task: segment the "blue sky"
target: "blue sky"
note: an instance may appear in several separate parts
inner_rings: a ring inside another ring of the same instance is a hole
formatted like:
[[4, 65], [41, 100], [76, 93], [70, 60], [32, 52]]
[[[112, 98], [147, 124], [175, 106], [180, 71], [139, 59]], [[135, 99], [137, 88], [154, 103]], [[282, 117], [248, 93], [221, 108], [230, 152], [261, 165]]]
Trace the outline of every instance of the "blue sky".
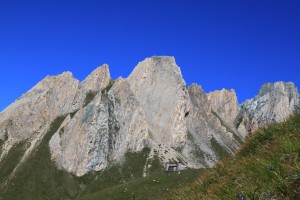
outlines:
[[46, 0], [8, 1], [0, 0], [0, 97], [0, 110], [2, 110], [41, 80], [48, 75], [56, 75], [66, 71], [72, 71], [75, 77], [82, 80], [96, 67], [105, 63], [109, 64], [113, 79], [119, 76], [127, 77], [139, 61], [154, 55], [167, 55], [174, 56], [188, 85], [195, 82], [201, 85], [206, 92], [224, 88], [236, 90], [240, 102], [255, 95], [263, 83], [279, 81], [293, 81], [298, 88], [300, 84], [299, 72], [300, 66], [300, 1], [294, 0], [204, 0], [148, 0], [110, 0], [102, 1], [84, 0], [80, 1], [72, 0]]

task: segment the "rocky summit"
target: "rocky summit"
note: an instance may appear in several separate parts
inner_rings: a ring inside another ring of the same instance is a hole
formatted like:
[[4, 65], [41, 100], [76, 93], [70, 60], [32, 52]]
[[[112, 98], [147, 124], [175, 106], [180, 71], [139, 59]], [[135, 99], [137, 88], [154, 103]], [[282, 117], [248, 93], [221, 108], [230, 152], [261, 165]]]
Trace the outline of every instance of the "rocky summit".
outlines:
[[[282, 122], [289, 116], [300, 111], [300, 96], [294, 84], [281, 82], [263, 84], [257, 96], [239, 105], [235, 91], [223, 89], [206, 94], [200, 85], [194, 84], [187, 87], [180, 70], [173, 57], [161, 56], [155, 56], [141, 61], [127, 78], [120, 78], [113, 80], [110, 76], [108, 65], [104, 65], [94, 70], [86, 79], [81, 82], [74, 78], [71, 72], [65, 72], [57, 76], [48, 76], [14, 102], [0, 114], [0, 132], [1, 148], [0, 162], [5, 158], [13, 147], [26, 140], [26, 146], [19, 162], [11, 172], [10, 178], [35, 151], [46, 135], [52, 122], [59, 117], [63, 117], [63, 121], [48, 142], [51, 158], [57, 168], [71, 173], [77, 176], [82, 176], [92, 171], [99, 171], [105, 169], [112, 163], [123, 163], [126, 152], [140, 152], [146, 148], [150, 149], [147, 160], [158, 158], [161, 164], [169, 162], [180, 162], [185, 168], [203, 168], [210, 167], [227, 156], [235, 153], [250, 133], [271, 123]], [[143, 176], [147, 176], [150, 165], [145, 163]]]

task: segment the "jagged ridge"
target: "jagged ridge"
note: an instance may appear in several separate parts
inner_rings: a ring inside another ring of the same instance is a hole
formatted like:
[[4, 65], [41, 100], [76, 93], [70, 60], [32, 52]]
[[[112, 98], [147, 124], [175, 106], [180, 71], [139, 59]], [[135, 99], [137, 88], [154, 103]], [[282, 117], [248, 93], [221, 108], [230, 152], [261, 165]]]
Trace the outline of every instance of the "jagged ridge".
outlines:
[[[227, 156], [236, 152], [249, 133], [269, 123], [280, 122], [299, 110], [300, 100], [298, 92], [293, 83], [286, 83], [280, 82], [264, 85], [257, 96], [245, 102], [239, 106], [234, 90], [222, 90], [206, 94], [199, 85], [194, 84], [187, 88], [179, 67], [177, 66], [173, 57], [159, 57], [155, 56], [140, 62], [128, 78], [111, 79], [107, 65], [103, 65], [95, 70], [81, 83], [68, 72], [52, 77], [48, 76], [2, 112], [0, 116], [0, 139], [4, 142], [1, 153], [0, 161], [9, 151], [12, 146], [24, 140], [28, 141], [28, 147], [21, 159], [21, 163], [26, 161], [45, 136], [52, 121], [59, 116], [67, 115], [58, 130], [52, 137], [49, 144], [51, 156], [57, 167], [79, 176], [84, 175], [93, 170], [97, 171], [107, 168], [110, 164], [123, 161], [126, 152], [141, 152], [146, 146], [151, 149], [149, 160], [156, 154], [162, 163], [170, 161], [180, 161], [186, 166], [192, 168], [210, 167]], [[145, 175], [147, 175], [148, 166], [145, 166]]]

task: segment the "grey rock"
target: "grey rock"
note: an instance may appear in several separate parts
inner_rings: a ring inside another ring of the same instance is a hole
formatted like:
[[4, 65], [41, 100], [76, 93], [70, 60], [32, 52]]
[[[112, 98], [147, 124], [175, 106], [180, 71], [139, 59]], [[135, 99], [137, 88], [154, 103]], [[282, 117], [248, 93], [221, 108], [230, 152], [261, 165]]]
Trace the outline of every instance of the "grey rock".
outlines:
[[73, 112], [78, 110], [90, 102], [87, 102], [87, 97], [91, 96], [90, 97], [90, 98], [94, 97], [97, 93], [101, 91], [105, 88], [108, 87], [112, 80], [111, 79], [109, 70], [108, 65], [105, 64], [100, 67], [96, 68], [87, 78], [80, 83], [78, 91], [76, 94], [72, 104], [72, 110]]
[[[93, 71], [85, 80], [80, 83], [68, 72], [52, 77], [48, 76], [7, 108], [0, 115], [0, 139], [5, 141], [0, 159], [0, 163], [3, 157], [15, 143], [27, 139], [31, 145], [26, 151], [19, 165], [27, 158], [43, 138], [53, 120], [59, 116], [67, 116], [57, 131], [52, 137], [49, 144], [52, 159], [58, 167], [79, 176], [84, 175], [92, 170], [99, 171], [116, 162], [123, 162], [126, 151], [138, 152], [147, 147], [152, 148], [148, 159], [152, 159], [156, 151], [162, 162], [168, 162], [169, 160], [182, 161], [185, 166], [193, 168], [211, 167], [226, 156], [234, 154], [239, 148], [248, 135], [259, 128], [271, 123], [284, 121], [287, 117], [300, 111], [300, 97], [296, 88], [293, 83], [278, 82], [273, 84], [265, 84], [261, 89], [258, 95], [238, 106], [235, 90], [224, 90], [216, 91], [206, 94], [199, 85], [194, 84], [187, 88], [180, 70], [173, 57], [161, 56], [155, 56], [144, 60], [138, 64], [128, 78], [119, 78], [115, 81], [111, 79], [108, 66], [104, 65]], [[144, 175], [147, 175], [147, 166], [145, 166]]]
[[216, 144], [223, 149], [224, 153], [229, 154], [233, 154], [237, 150], [239, 146], [238, 142], [234, 136], [234, 132], [232, 131], [224, 125], [222, 119], [212, 109], [213, 106], [217, 106], [215, 102], [212, 107], [211, 101], [212, 95], [208, 95], [204, 92], [200, 86], [193, 84], [188, 89], [191, 102], [191, 108], [188, 116], [187, 117], [188, 141], [184, 148], [183, 155], [189, 156], [198, 161], [199, 166], [211, 167], [218, 161], [222, 159], [220, 152], [215, 152], [221, 150], [215, 148], [215, 144]]
[[137, 66], [127, 79], [131, 89], [140, 105], [144, 110], [149, 130], [153, 139], [156, 143], [162, 143], [171, 146], [178, 146], [186, 140], [186, 124], [184, 118], [189, 109], [188, 101], [188, 94], [185, 82], [182, 77], [180, 69], [176, 64], [174, 57], [151, 57], [138, 64]]
[[254, 132], [259, 128], [263, 127], [268, 124], [282, 122], [288, 117], [293, 114], [299, 111], [299, 106], [300, 104], [298, 91], [293, 82], [284, 83], [286, 82], [277, 82], [275, 83], [268, 83], [263, 85], [260, 90], [257, 96], [250, 100], [245, 101], [240, 107], [240, 112], [237, 117], [238, 124], [236, 125], [238, 129], [243, 130], [249, 132]]
[[235, 92], [233, 89], [229, 90], [222, 89], [222, 90], [215, 91], [208, 94], [208, 99], [211, 105], [211, 108], [225, 123], [233, 128], [234, 123], [237, 115], [239, 111], [239, 107], [237, 97]]
[[[72, 104], [71, 103], [78, 89], [79, 81], [74, 78], [70, 72], [66, 72], [58, 76], [48, 76], [3, 111], [0, 115], [0, 139], [5, 140], [4, 150], [0, 156], [0, 160], [9, 150], [14, 144], [28, 138], [34, 141], [40, 139], [41, 135], [45, 133], [51, 122], [57, 117], [69, 113]], [[31, 143], [35, 144], [36, 142]]]

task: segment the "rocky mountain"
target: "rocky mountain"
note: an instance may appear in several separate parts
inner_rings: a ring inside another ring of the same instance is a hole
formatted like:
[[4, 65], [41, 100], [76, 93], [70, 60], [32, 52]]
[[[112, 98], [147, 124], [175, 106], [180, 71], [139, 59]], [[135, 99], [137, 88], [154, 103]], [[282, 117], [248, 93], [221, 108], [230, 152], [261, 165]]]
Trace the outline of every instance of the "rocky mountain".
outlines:
[[128, 78], [119, 78], [113, 81], [110, 75], [108, 66], [104, 65], [94, 70], [86, 79], [81, 82], [75, 79], [69, 71], [57, 76], [48, 76], [0, 113], [0, 131], [1, 149], [0, 163], [8, 154], [11, 148], [22, 141], [26, 141], [26, 148], [19, 163], [12, 172], [11, 176], [34, 152], [45, 136], [52, 122], [58, 117], [63, 116], [63, 121], [49, 141], [49, 146], [52, 160], [58, 168], [69, 172], [77, 176], [82, 176], [91, 171], [101, 171], [113, 163], [123, 163], [125, 152], [140, 152], [145, 148], [151, 149], [144, 167], [144, 177], [151, 167], [151, 161], [157, 158], [162, 164], [168, 162], [181, 162], [185, 167], [194, 168], [210, 167], [227, 156], [235, 153], [248, 135], [259, 128], [275, 122], [282, 122], [289, 116], [300, 111], [300, 96], [294, 84], [281, 82], [264, 84], [255, 98], [238, 105], [235, 90], [224, 90], [216, 91], [206, 94], [200, 85], [193, 84], [187, 88], [180, 70], [173, 57], [159, 57], [155, 56], [144, 60], [138, 64]]
[[300, 102], [298, 90], [292, 82], [287, 83], [281, 82], [277, 82], [273, 84], [269, 83], [263, 85], [259, 91], [258, 95], [252, 99], [246, 101], [240, 105], [240, 111], [236, 119], [236, 126], [240, 133], [241, 133], [245, 136], [250, 132], [257, 130], [259, 128], [271, 123], [275, 123], [284, 121], [287, 117], [291, 115], [300, 111]]

